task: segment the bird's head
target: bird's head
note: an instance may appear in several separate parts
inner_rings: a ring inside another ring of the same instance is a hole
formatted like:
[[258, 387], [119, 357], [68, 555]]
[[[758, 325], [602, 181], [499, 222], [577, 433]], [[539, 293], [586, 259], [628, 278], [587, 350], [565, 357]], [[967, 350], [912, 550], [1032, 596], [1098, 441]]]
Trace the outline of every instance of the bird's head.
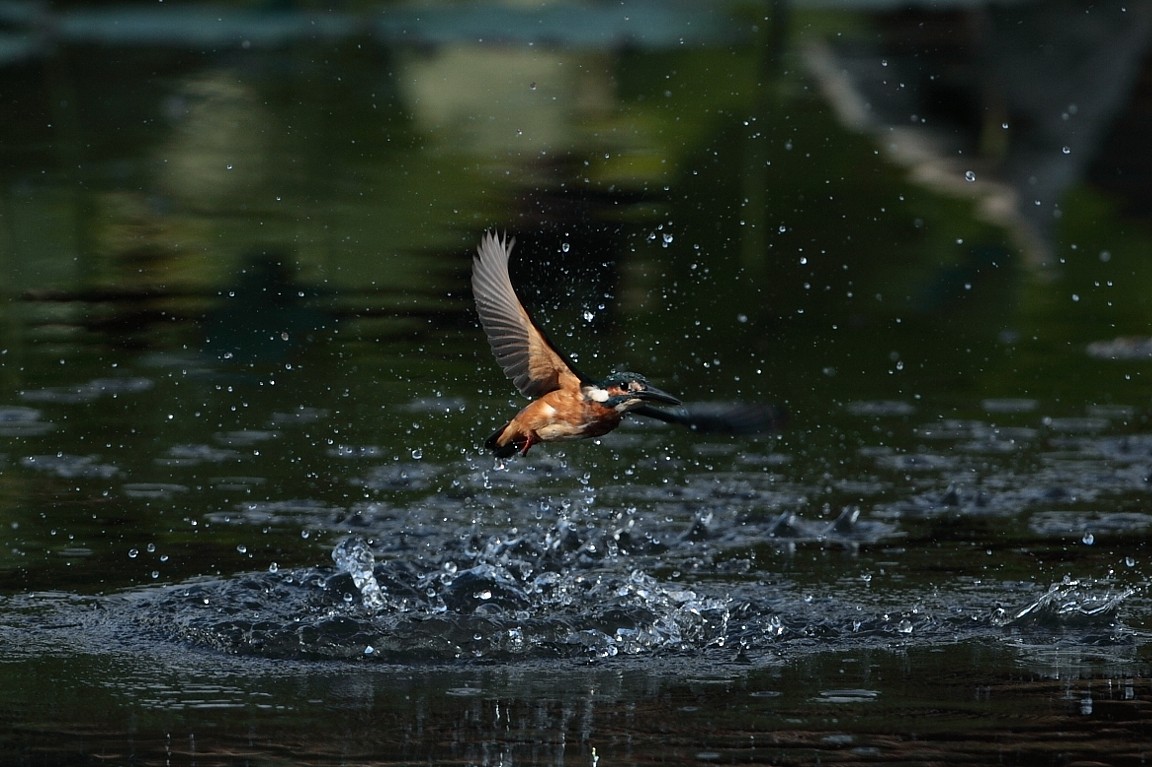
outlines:
[[677, 398], [651, 385], [644, 376], [631, 372], [618, 372], [610, 375], [599, 383], [590, 385], [584, 387], [585, 396], [617, 411], [624, 412], [647, 403], [670, 405], [682, 404]]

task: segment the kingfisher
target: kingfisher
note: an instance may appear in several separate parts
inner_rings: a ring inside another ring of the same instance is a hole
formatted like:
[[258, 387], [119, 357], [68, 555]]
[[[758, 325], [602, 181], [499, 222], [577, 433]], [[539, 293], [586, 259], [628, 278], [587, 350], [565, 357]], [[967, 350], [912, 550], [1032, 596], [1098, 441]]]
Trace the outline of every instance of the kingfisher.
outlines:
[[519, 452], [523, 456], [538, 443], [599, 437], [615, 429], [629, 413], [689, 427], [694, 430], [743, 434], [767, 430], [776, 418], [772, 409], [759, 406], [741, 406], [691, 411], [682, 407], [678, 398], [652, 385], [644, 376], [633, 372], [616, 372], [596, 381], [579, 372], [571, 360], [550, 341], [519, 299], [511, 283], [508, 266], [515, 239], [486, 232], [473, 259], [472, 287], [479, 318], [496, 360], [519, 391], [533, 400], [485, 441], [484, 446], [501, 459]]

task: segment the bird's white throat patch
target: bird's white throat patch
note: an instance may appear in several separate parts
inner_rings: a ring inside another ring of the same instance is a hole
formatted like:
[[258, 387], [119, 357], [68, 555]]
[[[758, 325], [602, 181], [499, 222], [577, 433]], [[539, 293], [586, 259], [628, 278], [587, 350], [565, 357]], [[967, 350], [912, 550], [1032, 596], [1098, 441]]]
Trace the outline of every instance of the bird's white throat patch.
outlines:
[[588, 386], [584, 388], [584, 393], [587, 398], [598, 403], [603, 403], [607, 401], [611, 395], [607, 390], [594, 386]]

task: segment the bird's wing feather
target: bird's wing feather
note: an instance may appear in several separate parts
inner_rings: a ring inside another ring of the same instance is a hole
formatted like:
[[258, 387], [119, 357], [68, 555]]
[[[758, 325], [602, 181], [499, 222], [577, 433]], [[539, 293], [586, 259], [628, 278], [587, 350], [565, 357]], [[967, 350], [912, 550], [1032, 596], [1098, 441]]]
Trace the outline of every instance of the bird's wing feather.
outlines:
[[535, 324], [515, 293], [508, 273], [508, 262], [515, 239], [500, 239], [495, 233], [485, 233], [473, 261], [472, 288], [480, 320], [496, 360], [520, 392], [530, 397], [536, 397], [560, 388], [577, 388], [585, 379], [574, 368], [569, 360], [551, 344], [541, 329]]

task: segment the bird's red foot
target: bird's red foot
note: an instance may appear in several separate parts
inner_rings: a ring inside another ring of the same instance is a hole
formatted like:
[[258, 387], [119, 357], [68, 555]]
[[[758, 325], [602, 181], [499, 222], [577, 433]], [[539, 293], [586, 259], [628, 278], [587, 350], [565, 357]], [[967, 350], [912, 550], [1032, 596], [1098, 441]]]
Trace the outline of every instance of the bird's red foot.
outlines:
[[521, 456], [526, 456], [530, 448], [541, 441], [533, 432], [529, 432], [524, 438], [523, 445], [520, 450]]

